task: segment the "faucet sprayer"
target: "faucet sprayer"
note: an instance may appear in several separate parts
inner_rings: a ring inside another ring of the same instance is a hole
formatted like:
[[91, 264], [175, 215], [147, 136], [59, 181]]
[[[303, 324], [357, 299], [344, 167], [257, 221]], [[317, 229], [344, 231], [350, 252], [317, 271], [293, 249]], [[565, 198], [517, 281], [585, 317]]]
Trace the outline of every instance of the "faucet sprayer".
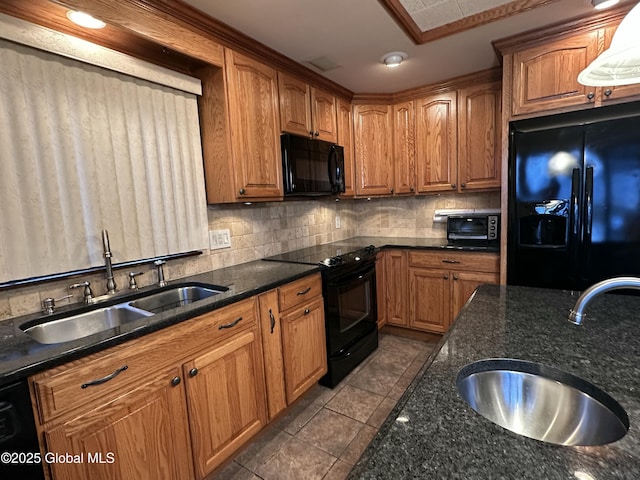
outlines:
[[593, 285], [583, 292], [577, 301], [574, 307], [570, 311], [568, 318], [569, 321], [577, 325], [581, 325], [582, 321], [586, 315], [584, 311], [586, 307], [596, 296], [613, 290], [624, 289], [640, 289], [640, 277], [615, 277], [604, 280]]

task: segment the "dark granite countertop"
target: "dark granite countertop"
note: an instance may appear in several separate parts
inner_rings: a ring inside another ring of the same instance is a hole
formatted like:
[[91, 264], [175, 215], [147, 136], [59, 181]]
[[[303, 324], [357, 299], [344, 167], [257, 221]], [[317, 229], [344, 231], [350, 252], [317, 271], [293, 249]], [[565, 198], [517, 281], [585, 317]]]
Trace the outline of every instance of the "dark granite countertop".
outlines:
[[[566, 315], [577, 299], [577, 294], [558, 290], [483, 285], [466, 306], [407, 391], [398, 403], [350, 475], [348, 480], [393, 479], [565, 479], [569, 480], [640, 479], [640, 334], [640, 297], [610, 294], [596, 299], [587, 309], [588, 316], [581, 327], [566, 321]], [[472, 410], [457, 393], [456, 382], [458, 371], [468, 363], [491, 357], [523, 359], [555, 367], [589, 381], [613, 396], [628, 413], [631, 428], [621, 440], [605, 446], [585, 447], [556, 446], [520, 436], [495, 425]]]
[[[173, 286], [193, 282], [228, 287], [227, 291], [210, 298], [188, 305], [170, 310], [74, 341], [59, 344], [45, 345], [37, 342], [19, 328], [24, 323], [41, 315], [32, 315], [0, 321], [0, 385], [57, 365], [147, 334], [263, 292], [320, 270], [317, 266], [267, 262], [259, 260], [177, 280], [168, 285]], [[114, 299], [104, 303], [104, 306], [124, 301], [125, 297], [119, 296]], [[137, 295], [143, 294], [151, 289], [141, 289]], [[56, 311], [60, 313], [65, 311], [64, 306]]]
[[490, 252], [499, 252], [499, 245], [487, 246], [476, 246], [468, 244], [462, 245], [449, 245], [446, 238], [425, 238], [403, 237], [389, 237], [363, 236], [354, 238], [349, 240], [363, 244], [371, 244], [381, 248], [396, 248], [419, 249], [431, 249], [453, 251], [467, 251]]

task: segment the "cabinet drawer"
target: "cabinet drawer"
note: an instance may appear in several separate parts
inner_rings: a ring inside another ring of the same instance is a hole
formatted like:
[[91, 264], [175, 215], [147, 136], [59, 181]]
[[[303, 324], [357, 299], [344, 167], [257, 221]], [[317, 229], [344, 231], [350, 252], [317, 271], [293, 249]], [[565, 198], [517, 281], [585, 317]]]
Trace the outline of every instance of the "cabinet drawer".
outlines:
[[300, 305], [317, 296], [322, 295], [322, 283], [320, 273], [306, 277], [283, 286], [278, 289], [278, 294], [279, 308], [281, 312]]
[[72, 410], [76, 414], [106, 403], [134, 388], [150, 374], [165, 366], [171, 365], [205, 345], [210, 345], [221, 341], [241, 330], [257, 326], [257, 320], [254, 297], [211, 312], [176, 325], [66, 364], [35, 375], [31, 379], [41, 423], [46, 423]]
[[462, 252], [451, 252], [413, 251], [409, 251], [409, 265], [413, 267], [434, 268], [443, 269], [498, 273], [499, 271], [499, 255], [490, 253]]

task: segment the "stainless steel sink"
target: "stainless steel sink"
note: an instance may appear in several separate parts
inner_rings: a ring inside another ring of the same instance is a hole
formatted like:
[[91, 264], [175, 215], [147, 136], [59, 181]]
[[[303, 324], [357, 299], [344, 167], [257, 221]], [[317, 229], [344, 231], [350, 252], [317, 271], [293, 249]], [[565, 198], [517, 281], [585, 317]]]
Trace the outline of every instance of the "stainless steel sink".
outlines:
[[152, 312], [157, 313], [205, 299], [226, 291], [225, 287], [210, 288], [202, 286], [183, 286], [173, 288], [144, 297], [128, 303], [130, 306]]
[[457, 388], [463, 399], [477, 412], [489, 420], [515, 433], [552, 444], [577, 446], [602, 445], [620, 440], [630, 428], [627, 414], [616, 400], [589, 382], [555, 368], [535, 363], [510, 359], [487, 359], [470, 364], [461, 369], [457, 378]]
[[47, 344], [53, 344], [71, 341], [97, 333], [146, 317], [153, 315], [152, 313], [131, 307], [127, 305], [119, 304], [55, 320], [45, 322], [25, 328], [20, 327], [35, 340], [40, 343]]

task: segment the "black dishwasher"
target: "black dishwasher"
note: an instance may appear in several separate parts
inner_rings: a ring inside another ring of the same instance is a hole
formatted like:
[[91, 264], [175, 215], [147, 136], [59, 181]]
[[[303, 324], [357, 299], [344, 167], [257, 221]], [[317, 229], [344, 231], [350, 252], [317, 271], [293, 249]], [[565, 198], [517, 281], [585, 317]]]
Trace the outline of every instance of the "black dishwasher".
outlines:
[[45, 479], [41, 461], [37, 435], [27, 382], [25, 380], [0, 387], [0, 478], [7, 479], [17, 478], [33, 480]]

